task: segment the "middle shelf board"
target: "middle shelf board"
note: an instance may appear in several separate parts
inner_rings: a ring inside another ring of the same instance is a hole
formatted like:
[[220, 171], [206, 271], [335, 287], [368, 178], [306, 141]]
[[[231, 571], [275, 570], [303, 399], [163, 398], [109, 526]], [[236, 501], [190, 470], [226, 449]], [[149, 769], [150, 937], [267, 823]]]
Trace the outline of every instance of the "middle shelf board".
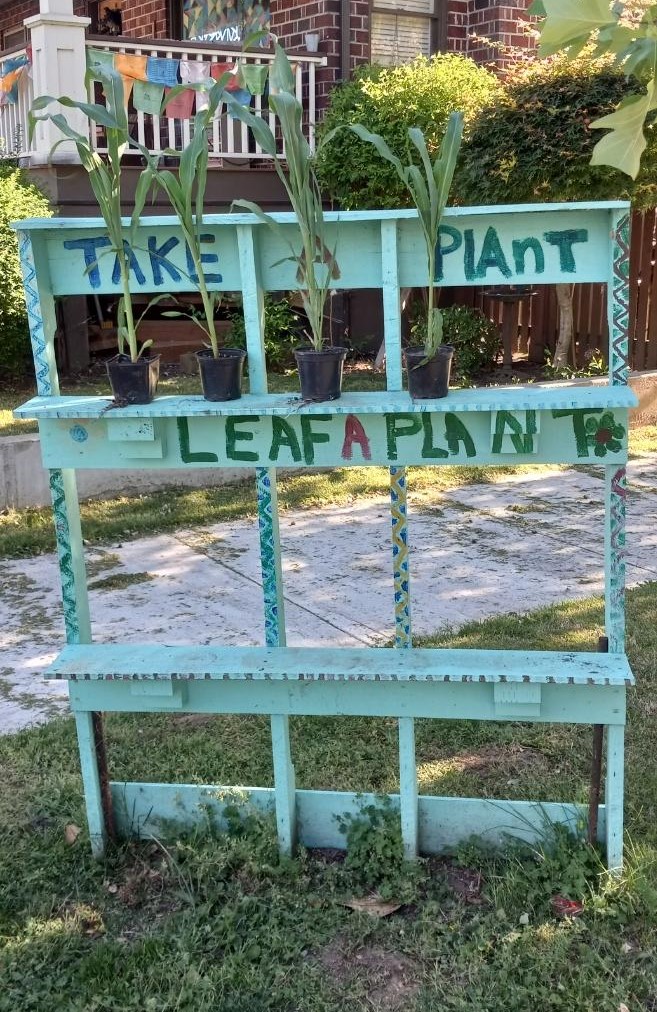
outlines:
[[15, 418], [55, 419], [141, 418], [213, 416], [264, 416], [372, 414], [407, 413], [447, 413], [470, 412], [632, 408], [638, 404], [637, 396], [629, 387], [600, 384], [575, 385], [550, 383], [500, 387], [489, 387], [451, 390], [447, 398], [414, 402], [406, 391], [346, 392], [336, 401], [316, 403], [303, 402], [299, 394], [289, 393], [267, 394], [246, 394], [236, 401], [224, 402], [209, 402], [200, 395], [158, 395], [151, 403], [116, 407], [110, 396], [67, 396], [35, 397], [14, 410]]

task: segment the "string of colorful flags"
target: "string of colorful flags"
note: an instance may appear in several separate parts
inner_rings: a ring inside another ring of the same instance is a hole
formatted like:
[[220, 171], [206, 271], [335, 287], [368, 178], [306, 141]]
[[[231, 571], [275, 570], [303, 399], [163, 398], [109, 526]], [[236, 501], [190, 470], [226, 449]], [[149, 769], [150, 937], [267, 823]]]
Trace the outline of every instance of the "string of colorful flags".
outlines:
[[31, 67], [31, 50], [28, 46], [27, 51], [8, 58], [0, 63], [0, 106], [17, 103], [20, 83], [22, 78], [29, 75]]
[[[226, 89], [239, 104], [249, 105], [253, 96], [263, 94], [266, 88], [269, 69], [268, 64], [250, 64], [245, 62], [221, 63], [130, 54], [87, 49], [87, 66], [91, 74], [111, 68], [115, 69], [122, 77], [126, 106], [131, 97], [134, 109], [152, 115], [160, 115], [163, 101], [175, 86], [209, 83], [227, 73], [229, 77]], [[197, 112], [208, 106], [208, 92], [189, 87], [169, 100], [166, 105], [165, 116], [174, 119], [190, 119], [195, 106]]]

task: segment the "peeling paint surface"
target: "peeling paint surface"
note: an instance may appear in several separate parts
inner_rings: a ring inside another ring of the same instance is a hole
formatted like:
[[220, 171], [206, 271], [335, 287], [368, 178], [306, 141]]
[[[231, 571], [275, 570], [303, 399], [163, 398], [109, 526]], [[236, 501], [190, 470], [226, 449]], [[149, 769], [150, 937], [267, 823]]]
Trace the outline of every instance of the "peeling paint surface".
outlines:
[[[409, 492], [409, 539], [414, 632], [420, 636], [467, 621], [602, 593], [604, 576], [604, 477], [602, 471], [541, 471], [505, 477], [499, 483], [464, 486], [441, 494]], [[246, 520], [87, 549], [92, 625], [95, 641], [137, 643], [265, 645], [257, 520]], [[320, 510], [295, 510], [280, 515], [288, 645], [327, 646], [377, 645], [394, 637], [394, 597], [391, 573], [390, 504], [384, 496]], [[32, 559], [0, 562], [0, 731], [7, 733], [44, 720], [66, 708], [67, 684], [41, 681], [41, 673], [65, 644], [57, 558], [54, 554]], [[657, 578], [657, 453], [629, 463], [627, 579], [630, 586]]]

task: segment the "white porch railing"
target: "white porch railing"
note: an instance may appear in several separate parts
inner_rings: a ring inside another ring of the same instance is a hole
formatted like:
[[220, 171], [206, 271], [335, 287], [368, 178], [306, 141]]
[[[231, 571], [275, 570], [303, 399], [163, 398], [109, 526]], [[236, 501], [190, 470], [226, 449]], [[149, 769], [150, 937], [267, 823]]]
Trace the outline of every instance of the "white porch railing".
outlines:
[[[270, 50], [241, 52], [203, 43], [117, 39], [101, 36], [86, 39], [86, 47], [110, 52], [195, 61], [210, 64], [233, 64], [237, 61], [266, 66], [274, 59]], [[0, 158], [9, 156], [27, 159], [32, 156], [34, 161], [42, 163], [49, 161], [49, 149], [55, 138], [36, 138], [32, 144], [29, 139], [28, 113], [39, 89], [35, 84], [44, 74], [34, 76], [26, 70], [19, 80], [17, 102], [0, 106]], [[189, 142], [194, 120], [153, 115], [134, 109], [131, 103], [128, 110], [134, 138], [155, 154], [169, 148], [179, 152]], [[245, 125], [229, 116], [224, 105], [220, 108], [209, 133], [210, 154], [213, 159], [246, 162], [270, 158], [256, 143]], [[310, 146], [314, 149], [316, 118], [316, 68], [326, 64], [326, 57], [300, 53], [292, 58], [296, 68], [296, 93], [304, 108], [303, 123]], [[68, 94], [84, 94], [85, 66], [67, 68], [66, 77], [71, 86], [64, 91]], [[266, 118], [273, 130], [274, 120], [264, 95], [254, 95], [250, 106], [257, 115]], [[103, 133], [100, 129], [92, 134], [91, 139], [100, 154], [106, 150]], [[26, 49], [0, 54], [0, 60], [24, 54]], [[103, 100], [99, 89], [88, 97], [96, 101]]]
[[[33, 92], [33, 81], [26, 68], [19, 78], [17, 88], [17, 102], [0, 105], [0, 159], [11, 157], [26, 157], [30, 152], [28, 114], [34, 97]], [[0, 61], [26, 55], [26, 47], [0, 54]]]
[[[233, 64], [237, 61], [259, 65], [268, 65], [273, 59], [273, 53], [267, 50], [241, 53], [205, 44], [119, 40], [101, 38], [87, 40], [87, 46], [104, 51], [191, 61], [209, 64]], [[135, 138], [152, 152], [157, 153], [167, 148], [179, 151], [189, 142], [194, 120], [156, 116], [130, 107], [130, 117]], [[210, 157], [237, 161], [269, 158], [251, 136], [246, 125], [230, 117], [224, 106], [220, 108], [209, 133]], [[305, 55], [293, 56], [296, 67], [296, 93], [304, 108], [304, 122], [310, 147], [314, 148], [316, 117], [315, 97], [316, 79], [316, 66], [326, 64], [326, 57]], [[274, 118], [263, 95], [255, 95], [252, 99], [252, 109], [258, 115], [267, 119], [274, 130]], [[93, 139], [100, 153], [105, 151], [103, 134], [99, 132]]]

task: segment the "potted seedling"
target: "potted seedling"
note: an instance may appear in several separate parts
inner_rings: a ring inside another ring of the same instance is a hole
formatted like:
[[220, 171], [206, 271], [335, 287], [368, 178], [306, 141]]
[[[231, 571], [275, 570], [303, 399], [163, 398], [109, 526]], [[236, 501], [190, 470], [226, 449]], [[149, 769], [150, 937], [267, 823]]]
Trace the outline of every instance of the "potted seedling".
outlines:
[[453, 346], [443, 343], [443, 323], [441, 311], [435, 306], [436, 255], [441, 219], [446, 205], [460, 148], [463, 126], [463, 115], [454, 111], [450, 115], [438, 155], [433, 161], [427, 149], [425, 137], [419, 128], [409, 128], [408, 133], [409, 140], [421, 157], [422, 171], [414, 162], [404, 165], [381, 136], [372, 133], [361, 125], [353, 125], [349, 128], [363, 140], [374, 145], [381, 156], [393, 165], [398, 175], [410, 194], [416, 209], [426, 247], [428, 296], [426, 317], [414, 330], [414, 337], [420, 340], [423, 347], [407, 349], [405, 356], [409, 391], [413, 399], [445, 397], [448, 392], [451, 364], [454, 351]]
[[[249, 210], [276, 232], [290, 251], [288, 259], [297, 264], [296, 278], [308, 324], [310, 347], [295, 349], [303, 399], [307, 401], [324, 401], [340, 398], [343, 365], [347, 352], [347, 348], [328, 345], [323, 338], [324, 310], [332, 282], [340, 277], [334, 251], [327, 247], [321, 194], [315, 173], [313, 156], [302, 129], [303, 108], [296, 96], [294, 73], [284, 50], [275, 39], [275, 53], [271, 68], [269, 104], [277, 119], [283, 143], [284, 155], [279, 154], [275, 136], [268, 124], [249, 109], [234, 102], [228, 93], [231, 115], [248, 125], [261, 148], [272, 160], [275, 170], [285, 189], [297, 220], [300, 234], [298, 246], [289, 240], [289, 232], [256, 204], [247, 200], [234, 200], [233, 207]], [[329, 142], [332, 132], [322, 142]]]
[[[130, 291], [130, 271], [133, 239], [151, 186], [151, 173], [148, 165], [140, 174], [136, 188], [127, 239], [121, 212], [121, 170], [123, 158], [131, 147], [122, 78], [112, 67], [94, 68], [86, 77], [100, 81], [105, 99], [105, 105], [77, 101], [65, 96], [55, 98], [43, 95], [34, 101], [30, 115], [30, 134], [38, 120], [51, 120], [64, 135], [51, 152], [67, 140], [73, 141], [88, 177], [106, 227], [109, 243], [100, 256], [114, 255], [118, 265], [121, 294], [117, 321], [118, 353], [106, 365], [115, 402], [122, 404], [148, 403], [155, 394], [159, 376], [159, 356], [151, 353], [152, 340], [139, 344]], [[106, 135], [107, 155], [106, 161], [93, 149], [89, 134], [81, 134], [71, 127], [62, 112], [50, 112], [42, 116], [33, 115], [53, 103], [81, 111], [88, 119], [91, 130], [101, 127]], [[88, 271], [96, 267], [95, 263], [87, 267]]]
[[[220, 348], [214, 314], [221, 301], [221, 293], [209, 290], [203, 270], [201, 242], [203, 226], [203, 211], [209, 158], [208, 145], [208, 131], [219, 105], [225, 98], [224, 88], [231, 74], [226, 73], [211, 87], [205, 107], [196, 112], [192, 139], [179, 156], [178, 175], [149, 163], [153, 182], [165, 192], [176, 214], [194, 266], [194, 280], [201, 299], [202, 311], [171, 310], [162, 314], [170, 317], [185, 316], [194, 322], [205, 335], [205, 347], [196, 353], [204, 397], [211, 401], [225, 401], [238, 399], [241, 395], [243, 365], [246, 354], [241, 348]], [[185, 88], [174, 88], [165, 100], [164, 104]], [[203, 85], [196, 85], [194, 90], [203, 90]], [[166, 154], [179, 155], [172, 150]]]

